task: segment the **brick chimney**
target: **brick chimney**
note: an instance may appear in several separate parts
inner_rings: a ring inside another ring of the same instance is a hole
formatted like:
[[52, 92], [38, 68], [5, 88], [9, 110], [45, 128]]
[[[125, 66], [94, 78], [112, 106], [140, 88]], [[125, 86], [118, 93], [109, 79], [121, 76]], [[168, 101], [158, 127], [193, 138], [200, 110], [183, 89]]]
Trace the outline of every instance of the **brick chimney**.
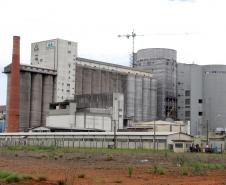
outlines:
[[19, 113], [20, 93], [20, 37], [18, 36], [14, 36], [13, 39], [13, 47], [12, 60], [10, 78], [10, 83], [9, 98], [9, 102], [8, 107], [9, 105], [8, 113], [7, 132], [18, 132], [19, 130]]

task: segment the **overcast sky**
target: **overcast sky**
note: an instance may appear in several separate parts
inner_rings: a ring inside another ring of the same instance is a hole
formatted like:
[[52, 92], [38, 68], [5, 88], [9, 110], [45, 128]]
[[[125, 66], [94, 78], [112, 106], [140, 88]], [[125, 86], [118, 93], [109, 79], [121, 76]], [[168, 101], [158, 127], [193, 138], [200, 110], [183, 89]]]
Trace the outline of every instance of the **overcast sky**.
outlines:
[[[143, 48], [147, 48], [160, 47], [176, 49], [178, 53], [178, 61], [186, 63], [209, 64], [225, 64], [226, 23], [225, 19], [226, 15], [226, 0], [34, 0], [5, 0], [0, 2], [0, 69], [2, 72], [4, 66], [11, 62], [12, 42], [13, 35], [17, 35], [21, 36], [21, 63], [30, 64], [30, 43], [55, 38], [60, 38], [78, 42], [78, 56], [83, 57], [126, 65], [129, 65], [129, 57], [132, 47], [132, 41], [125, 38], [118, 38], [117, 35], [131, 33], [134, 28], [137, 34], [141, 34], [145, 36], [136, 37], [135, 46], [136, 51]], [[0, 74], [0, 105], [5, 104], [6, 88], [6, 78], [4, 74]]]

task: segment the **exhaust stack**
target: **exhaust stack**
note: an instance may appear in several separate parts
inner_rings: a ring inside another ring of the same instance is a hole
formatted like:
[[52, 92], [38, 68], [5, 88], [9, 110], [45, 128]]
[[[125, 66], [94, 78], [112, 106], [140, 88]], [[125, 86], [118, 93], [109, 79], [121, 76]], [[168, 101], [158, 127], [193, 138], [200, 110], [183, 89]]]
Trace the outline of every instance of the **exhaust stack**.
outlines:
[[10, 89], [9, 102], [8, 107], [9, 105], [8, 113], [7, 132], [19, 132], [19, 113], [20, 93], [20, 37], [18, 36], [14, 36], [13, 39], [13, 47], [12, 60], [10, 78]]

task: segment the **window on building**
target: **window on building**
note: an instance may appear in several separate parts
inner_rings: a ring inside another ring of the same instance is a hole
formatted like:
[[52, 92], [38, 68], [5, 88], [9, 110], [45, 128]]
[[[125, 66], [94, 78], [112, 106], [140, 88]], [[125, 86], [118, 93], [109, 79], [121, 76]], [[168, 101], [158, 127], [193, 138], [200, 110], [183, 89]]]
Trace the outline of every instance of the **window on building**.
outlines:
[[199, 98], [198, 103], [202, 104], [200, 103], [203, 103], [203, 101], [204, 100], [200, 99]]
[[68, 50], [68, 54], [71, 54], [71, 52], [72, 51]]
[[70, 87], [70, 84], [68, 82], [67, 86]]
[[190, 99], [185, 99], [185, 104], [189, 105], [190, 103]]
[[203, 115], [203, 112], [198, 112], [198, 115], [201, 116]]
[[190, 111], [185, 111], [185, 117], [190, 117]]
[[190, 90], [186, 90], [185, 92], [185, 96], [190, 96]]
[[175, 143], [175, 148], [183, 148], [183, 143]]
[[68, 45], [71, 45], [71, 42], [69, 40]]

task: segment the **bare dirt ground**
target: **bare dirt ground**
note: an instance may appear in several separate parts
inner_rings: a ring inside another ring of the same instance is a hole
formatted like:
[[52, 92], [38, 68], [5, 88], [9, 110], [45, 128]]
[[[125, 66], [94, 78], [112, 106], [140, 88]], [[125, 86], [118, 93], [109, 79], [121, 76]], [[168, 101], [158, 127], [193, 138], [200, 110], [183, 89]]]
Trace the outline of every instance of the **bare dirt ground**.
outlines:
[[[116, 184], [131, 185], [221, 185], [226, 184], [226, 169], [212, 170], [203, 175], [195, 174], [183, 176], [178, 171], [178, 167], [173, 165], [170, 160], [174, 158], [169, 158], [165, 159], [164, 155], [154, 154], [140, 154], [136, 155], [132, 154], [112, 154], [114, 155], [95, 153], [69, 153], [57, 156], [50, 156], [46, 153], [24, 152], [11, 153], [5, 152], [0, 152], [0, 170], [8, 170], [25, 174], [29, 174], [36, 178], [39, 176], [46, 176], [49, 180], [44, 182], [39, 182], [36, 180], [28, 181], [17, 183], [12, 183], [12, 185], [56, 185], [59, 180], [67, 181], [67, 185], [112, 185]], [[158, 174], [150, 173], [150, 168], [152, 168], [154, 163], [161, 164], [167, 172], [162, 175]], [[128, 171], [128, 167], [132, 167], [132, 174], [129, 178]], [[220, 156], [216, 161], [224, 162], [225, 158]], [[0, 185], [5, 185], [2, 181]]]

